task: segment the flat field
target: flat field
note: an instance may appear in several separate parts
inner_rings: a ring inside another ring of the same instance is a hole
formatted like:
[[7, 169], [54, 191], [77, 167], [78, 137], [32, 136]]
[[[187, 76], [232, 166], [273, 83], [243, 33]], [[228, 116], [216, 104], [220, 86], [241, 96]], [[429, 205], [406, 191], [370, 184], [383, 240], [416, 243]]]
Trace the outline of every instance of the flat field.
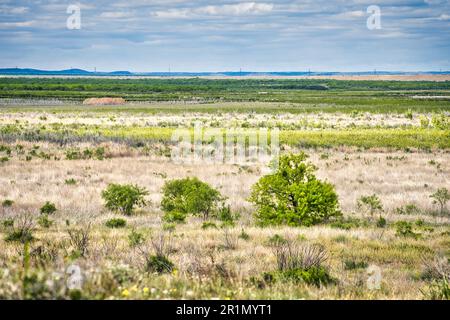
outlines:
[[[440, 189], [450, 189], [450, 81], [396, 81], [316, 79], [100, 79], [82, 78], [70, 79], [0, 78], [0, 298], [52, 299], [57, 298], [116, 299], [433, 299], [449, 297], [450, 217], [448, 203], [441, 207], [430, 196]], [[342, 216], [311, 226], [259, 225], [255, 216], [256, 209], [249, 201], [253, 185], [268, 172], [268, 163], [228, 164], [176, 164], [171, 160], [172, 134], [178, 129], [192, 130], [195, 123], [223, 131], [235, 128], [255, 132], [262, 128], [281, 131], [279, 137], [281, 154], [306, 152], [317, 169], [317, 177], [335, 186]], [[169, 180], [194, 176], [214, 187], [224, 196], [235, 218], [233, 223], [224, 223], [219, 217], [203, 218], [189, 214], [183, 224], [167, 220], [161, 206], [163, 185]], [[279, 249], [287, 243], [296, 248], [321, 248], [325, 258], [320, 263], [332, 280], [318, 283], [291, 277], [272, 279], [280, 267]], [[146, 205], [135, 210], [132, 215], [119, 215], [106, 208], [102, 193], [110, 183], [139, 185], [147, 190]], [[128, 103], [120, 106], [84, 106], [82, 100], [92, 97], [123, 97]], [[163, 254], [172, 264], [169, 272], [157, 272], [149, 267], [151, 258]], [[381, 206], [361, 206], [361, 199], [374, 195]], [[56, 208], [55, 212], [43, 214], [41, 209], [47, 202]], [[125, 225], [112, 227], [111, 219], [124, 219]], [[20, 232], [32, 235], [32, 240], [24, 242]]]

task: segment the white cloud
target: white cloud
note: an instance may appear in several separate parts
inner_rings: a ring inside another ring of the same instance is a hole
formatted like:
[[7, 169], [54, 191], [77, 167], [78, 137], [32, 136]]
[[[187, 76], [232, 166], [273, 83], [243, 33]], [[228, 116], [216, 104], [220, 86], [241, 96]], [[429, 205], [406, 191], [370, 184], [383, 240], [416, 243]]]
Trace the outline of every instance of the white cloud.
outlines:
[[357, 18], [364, 17], [366, 15], [364, 11], [358, 10], [356, 11], [350, 11], [342, 13], [337, 15], [338, 17], [347, 18]]
[[212, 5], [197, 8], [189, 9], [173, 9], [165, 11], [157, 11], [153, 14], [157, 17], [162, 18], [187, 18], [193, 16], [230, 16], [251, 15], [255, 15], [268, 13], [272, 11], [274, 7], [274, 5], [270, 3], [265, 3], [246, 2], [237, 4], [216, 6]]
[[32, 26], [37, 22], [33, 20], [33, 21], [15, 22], [1, 22], [0, 24], [0, 28], [4, 27], [8, 28], [21, 27], [30, 27]]
[[0, 14], [23, 14], [28, 12], [30, 8], [21, 6], [22, 7], [0, 7]]
[[102, 18], [110, 18], [115, 19], [124, 18], [128, 18], [132, 16], [130, 13], [126, 12], [104, 12], [100, 14], [101, 19]]

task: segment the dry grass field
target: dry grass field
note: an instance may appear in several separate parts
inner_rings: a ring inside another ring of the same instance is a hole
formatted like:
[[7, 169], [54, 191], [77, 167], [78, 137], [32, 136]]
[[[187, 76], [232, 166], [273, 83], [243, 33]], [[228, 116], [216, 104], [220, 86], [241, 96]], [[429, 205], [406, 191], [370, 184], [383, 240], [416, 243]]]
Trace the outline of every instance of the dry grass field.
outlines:
[[[0, 103], [0, 299], [393, 299], [448, 299], [450, 268], [450, 218], [448, 202], [441, 206], [430, 197], [438, 190], [450, 189], [450, 120], [445, 100], [423, 102], [408, 98], [418, 108], [402, 108], [389, 112], [389, 100], [372, 111], [358, 105], [335, 110], [336, 106], [327, 102], [333, 96], [327, 93], [322, 102], [309, 106], [313, 111], [300, 109], [302, 105], [265, 102], [221, 102], [205, 104], [128, 102], [125, 106], [83, 106], [55, 100], [8, 100]], [[315, 165], [317, 178], [334, 186], [342, 216], [334, 217], [309, 226], [261, 225], [256, 216], [257, 209], [250, 200], [252, 189], [259, 179], [269, 173], [268, 162], [236, 164], [215, 163], [179, 164], [172, 161], [170, 136], [175, 129], [191, 128], [195, 122], [207, 128], [280, 129], [280, 155], [307, 153], [309, 162]], [[206, 219], [188, 214], [185, 221], [169, 220], [162, 204], [164, 188], [167, 182], [195, 176], [221, 193], [233, 216], [233, 222], [212, 216]], [[111, 184], [136, 185], [148, 191], [145, 205], [138, 207], [129, 215], [117, 213], [107, 206], [103, 192]], [[311, 261], [323, 274], [283, 274], [282, 263]], [[370, 103], [376, 105], [384, 96], [374, 94]]]

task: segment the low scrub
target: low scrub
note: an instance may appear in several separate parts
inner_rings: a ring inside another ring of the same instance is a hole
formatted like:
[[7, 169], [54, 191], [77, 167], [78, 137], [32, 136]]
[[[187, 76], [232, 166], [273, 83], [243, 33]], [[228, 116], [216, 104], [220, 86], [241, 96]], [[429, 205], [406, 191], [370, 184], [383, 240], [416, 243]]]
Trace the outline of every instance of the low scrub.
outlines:
[[297, 283], [301, 282], [312, 285], [318, 286], [332, 284], [336, 280], [329, 274], [328, 270], [324, 265], [328, 258], [327, 252], [323, 246], [315, 244], [307, 244], [299, 245], [295, 242], [277, 237], [277, 239], [272, 238], [271, 243], [273, 243], [272, 247], [277, 263], [277, 271], [267, 272], [262, 275], [262, 279], [267, 285], [279, 281], [291, 281]]
[[121, 228], [125, 227], [127, 223], [126, 220], [119, 218], [114, 218], [107, 221], [106, 221], [105, 225], [110, 228]]

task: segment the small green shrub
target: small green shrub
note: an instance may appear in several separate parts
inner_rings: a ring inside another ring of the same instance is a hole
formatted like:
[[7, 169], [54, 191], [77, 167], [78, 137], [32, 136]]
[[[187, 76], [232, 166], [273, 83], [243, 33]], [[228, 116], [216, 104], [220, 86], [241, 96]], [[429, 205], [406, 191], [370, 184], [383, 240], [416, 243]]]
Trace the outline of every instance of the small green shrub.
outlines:
[[239, 214], [233, 214], [230, 206], [227, 206], [223, 205], [218, 211], [218, 219], [224, 223], [230, 226], [233, 226], [236, 220], [237, 221], [239, 218]]
[[48, 214], [43, 214], [37, 219], [37, 223], [43, 228], [50, 228], [52, 226], [53, 222], [53, 221], [49, 219]]
[[128, 240], [131, 247], [136, 247], [140, 245], [145, 242], [145, 238], [144, 234], [137, 231], [133, 229], [128, 236]]
[[437, 114], [432, 116], [431, 125], [432, 123], [433, 127], [438, 129], [445, 130], [450, 128], [450, 123], [449, 116], [448, 118], [445, 114], [441, 113], [442, 114]]
[[377, 212], [381, 212], [383, 211], [383, 207], [381, 201], [377, 195], [373, 194], [374, 195], [360, 197], [357, 201], [357, 206], [359, 210], [364, 209], [370, 213], [372, 215], [376, 213]]
[[6, 200], [3, 201], [2, 204], [3, 207], [9, 207], [13, 206], [14, 202], [14, 201], [6, 199]]
[[431, 195], [430, 194], [430, 198], [434, 199], [433, 202], [433, 204], [438, 204], [440, 207], [440, 213], [443, 214], [445, 210], [446, 203], [450, 200], [450, 194], [447, 188], [441, 188]]
[[330, 223], [331, 227], [345, 230], [349, 230], [354, 228], [358, 228], [362, 226], [363, 226], [363, 224], [360, 219], [349, 217], [345, 218], [341, 217]]
[[40, 210], [41, 214], [51, 215], [52, 214], [56, 212], [57, 210], [56, 205], [52, 203], [47, 201], [41, 208]]
[[127, 215], [131, 215], [133, 212], [135, 207], [144, 207], [147, 203], [144, 197], [149, 194], [147, 190], [136, 185], [128, 185], [110, 184], [102, 193], [102, 197], [105, 202], [105, 207], [112, 211], [118, 212]]
[[424, 129], [429, 127], [430, 123], [430, 122], [429, 118], [423, 115], [421, 116], [420, 117], [420, 124], [421, 128], [425, 128]]
[[413, 229], [413, 224], [409, 222], [403, 221], [399, 221], [395, 224], [396, 228], [396, 234], [397, 236], [406, 237], [411, 237], [416, 239], [420, 237], [420, 234], [414, 232]]
[[110, 228], [121, 228], [125, 227], [127, 223], [126, 220], [119, 218], [114, 218], [107, 221], [106, 221], [105, 225]]
[[285, 238], [278, 234], [276, 234], [274, 235], [268, 239], [268, 244], [271, 246], [279, 246], [287, 243], [288, 242]]
[[277, 241], [273, 246], [273, 251], [277, 261], [277, 271], [269, 272], [263, 274], [264, 282], [269, 283], [280, 281], [291, 281], [295, 283], [302, 282], [320, 287], [322, 285], [327, 285], [335, 282], [335, 279], [332, 278], [323, 264], [327, 259], [327, 254], [325, 248], [320, 245], [303, 245], [299, 246], [293, 241], [286, 240], [282, 241]]
[[33, 233], [35, 228], [34, 222], [32, 217], [28, 215], [20, 216], [16, 221], [13, 222], [11, 226], [7, 228], [6, 233], [5, 242], [14, 242], [27, 243], [33, 241], [34, 239]]
[[66, 185], [76, 185], [77, 183], [77, 181], [73, 178], [69, 178], [71, 179], [66, 179], [65, 182]]
[[291, 281], [295, 283], [299, 283], [302, 282], [319, 287], [322, 285], [326, 285], [334, 283], [335, 281], [324, 267], [313, 267], [307, 270], [299, 269], [294, 269], [283, 271], [277, 271], [263, 274], [263, 278], [268, 282], [285, 281]]
[[186, 218], [186, 214], [184, 213], [173, 211], [171, 212], [167, 212], [163, 217], [163, 221], [167, 222], [168, 223], [184, 223]]
[[205, 223], [204, 221], [201, 228], [205, 230], [208, 229], [212, 228], [213, 229], [218, 229], [217, 225], [213, 222], [209, 221], [205, 221]]
[[292, 226], [308, 226], [328, 220], [329, 218], [341, 215], [338, 206], [338, 198], [333, 186], [327, 182], [323, 182], [317, 179], [314, 174], [316, 168], [311, 164], [306, 162], [307, 156], [304, 152], [296, 155], [292, 154], [286, 155], [280, 157], [277, 171], [273, 174], [267, 175], [263, 177], [253, 186], [251, 195], [249, 199], [256, 207], [256, 218], [259, 224], [264, 226], [285, 224]]
[[34, 238], [31, 232], [29, 232], [25, 230], [19, 229], [21, 230], [14, 230], [6, 234], [5, 241], [8, 242], [19, 242], [23, 243], [32, 241]]
[[174, 265], [166, 256], [160, 255], [153, 255], [155, 256], [151, 256], [147, 259], [146, 266], [146, 270], [149, 272], [155, 272], [160, 274], [165, 273], [169, 273], [173, 271]]
[[345, 261], [344, 259], [344, 268], [347, 270], [364, 269], [368, 267], [368, 263], [366, 261], [350, 259], [346, 259]]
[[174, 180], [166, 182], [163, 188], [163, 197], [161, 203], [162, 209], [166, 212], [177, 212], [186, 214], [201, 215], [205, 221], [207, 219], [212, 215], [216, 215], [219, 202], [223, 200], [219, 192], [208, 184], [199, 180], [196, 178], [187, 178], [185, 179]]
[[402, 215], [409, 215], [418, 214], [421, 212], [419, 208], [414, 204], [408, 204], [404, 206], [396, 208], [396, 213]]
[[164, 223], [162, 227], [163, 230], [165, 231], [172, 232], [176, 230], [176, 224], [172, 223]]
[[12, 218], [8, 218], [2, 221], [2, 226], [6, 229], [8, 229], [14, 227], [14, 219]]
[[250, 239], [250, 235], [246, 232], [244, 231], [246, 230], [242, 229], [240, 234], [239, 237], [241, 239], [247, 241]]
[[376, 225], [378, 228], [382, 228], [386, 227], [387, 223], [386, 219], [380, 216], [376, 223]]
[[413, 111], [410, 109], [408, 109], [405, 113], [405, 117], [408, 119], [412, 120], [413, 118]]
[[105, 156], [105, 148], [103, 147], [99, 147], [97, 148], [96, 148], [94, 152], [94, 156], [99, 160], [104, 160]]

